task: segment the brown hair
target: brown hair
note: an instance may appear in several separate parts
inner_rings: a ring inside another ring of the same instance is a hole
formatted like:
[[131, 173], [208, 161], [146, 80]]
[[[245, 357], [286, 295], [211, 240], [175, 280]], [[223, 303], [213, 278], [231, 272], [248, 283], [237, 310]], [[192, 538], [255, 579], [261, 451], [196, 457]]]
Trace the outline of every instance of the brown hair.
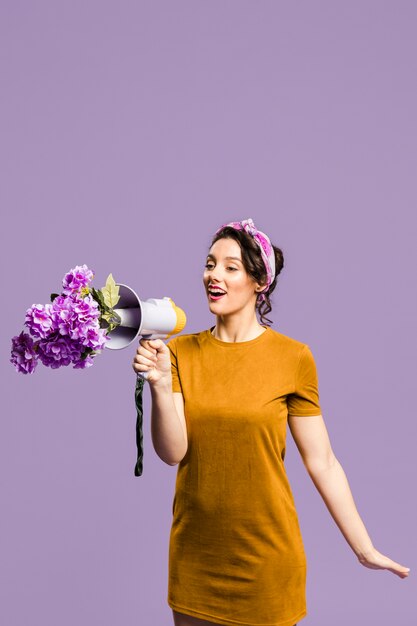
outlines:
[[[226, 226], [217, 233], [213, 237], [210, 247], [218, 240], [222, 238], [231, 238], [238, 242], [241, 249], [242, 261], [246, 271], [254, 281], [262, 285], [267, 283], [267, 274], [264, 262], [258, 244], [251, 235], [244, 230], [238, 230], [230, 226]], [[273, 248], [275, 256], [276, 273], [273, 281], [269, 286], [268, 290], [264, 292], [265, 300], [261, 302], [258, 296], [255, 308], [259, 313], [261, 325], [267, 325], [265, 321], [272, 323], [266, 316], [272, 309], [270, 297], [276, 286], [278, 276], [284, 266], [284, 260], [283, 253], [281, 249], [271, 244]]]

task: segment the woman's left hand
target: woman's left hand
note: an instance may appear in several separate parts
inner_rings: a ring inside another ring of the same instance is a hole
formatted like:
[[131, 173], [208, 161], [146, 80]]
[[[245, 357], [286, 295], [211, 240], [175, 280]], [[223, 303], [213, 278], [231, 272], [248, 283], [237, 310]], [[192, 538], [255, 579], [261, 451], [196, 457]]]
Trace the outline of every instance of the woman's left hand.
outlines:
[[411, 569], [403, 566], [384, 555], [374, 548], [372, 548], [369, 552], [358, 557], [359, 562], [364, 566], [371, 569], [386, 569], [392, 572], [402, 578], [407, 578]]

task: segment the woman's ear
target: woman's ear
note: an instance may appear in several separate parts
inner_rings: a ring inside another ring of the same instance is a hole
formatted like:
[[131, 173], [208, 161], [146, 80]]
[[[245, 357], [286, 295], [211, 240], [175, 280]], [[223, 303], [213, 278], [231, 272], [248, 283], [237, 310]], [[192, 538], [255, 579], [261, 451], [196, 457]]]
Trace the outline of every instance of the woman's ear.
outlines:
[[260, 292], [265, 288], [266, 284], [266, 283], [263, 285], [259, 283], [256, 283], [255, 290], [256, 292]]

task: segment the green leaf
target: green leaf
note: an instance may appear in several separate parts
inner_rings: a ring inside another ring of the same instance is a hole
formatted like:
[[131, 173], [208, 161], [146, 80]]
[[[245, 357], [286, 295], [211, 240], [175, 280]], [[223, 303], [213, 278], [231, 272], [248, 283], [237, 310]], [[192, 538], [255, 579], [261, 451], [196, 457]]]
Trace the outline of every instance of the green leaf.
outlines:
[[103, 307], [105, 306], [104, 299], [103, 295], [101, 291], [96, 289], [93, 286], [92, 290], [92, 294], [95, 300]]
[[118, 302], [120, 298], [119, 293], [119, 287], [117, 287], [115, 282], [111, 273], [107, 278], [106, 284], [101, 290], [104, 300], [105, 304], [109, 307], [114, 308]]
[[53, 302], [55, 298], [59, 296], [59, 294], [53, 293], [50, 296], [51, 302]]
[[107, 316], [107, 315], [111, 314], [112, 310], [105, 304], [103, 294], [99, 291], [93, 288], [92, 289], [92, 293], [93, 297], [98, 304], [100, 312], [100, 317], [103, 318], [103, 316]]

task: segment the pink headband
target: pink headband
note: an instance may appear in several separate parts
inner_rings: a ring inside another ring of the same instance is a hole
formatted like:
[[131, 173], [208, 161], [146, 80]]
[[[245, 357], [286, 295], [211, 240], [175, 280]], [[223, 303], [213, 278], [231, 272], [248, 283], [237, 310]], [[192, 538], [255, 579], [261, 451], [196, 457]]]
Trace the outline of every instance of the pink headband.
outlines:
[[[252, 219], [248, 218], [239, 222], [231, 222], [227, 224], [223, 224], [220, 228], [217, 229], [216, 234], [221, 230], [227, 226], [232, 227], [238, 230], [244, 230], [253, 237], [257, 244], [259, 245], [262, 257], [267, 273], [267, 286], [261, 291], [266, 291], [275, 278], [275, 256], [273, 248], [269, 238], [265, 233], [257, 229]], [[265, 300], [265, 294], [260, 292], [259, 296], [258, 296], [261, 301]]]

